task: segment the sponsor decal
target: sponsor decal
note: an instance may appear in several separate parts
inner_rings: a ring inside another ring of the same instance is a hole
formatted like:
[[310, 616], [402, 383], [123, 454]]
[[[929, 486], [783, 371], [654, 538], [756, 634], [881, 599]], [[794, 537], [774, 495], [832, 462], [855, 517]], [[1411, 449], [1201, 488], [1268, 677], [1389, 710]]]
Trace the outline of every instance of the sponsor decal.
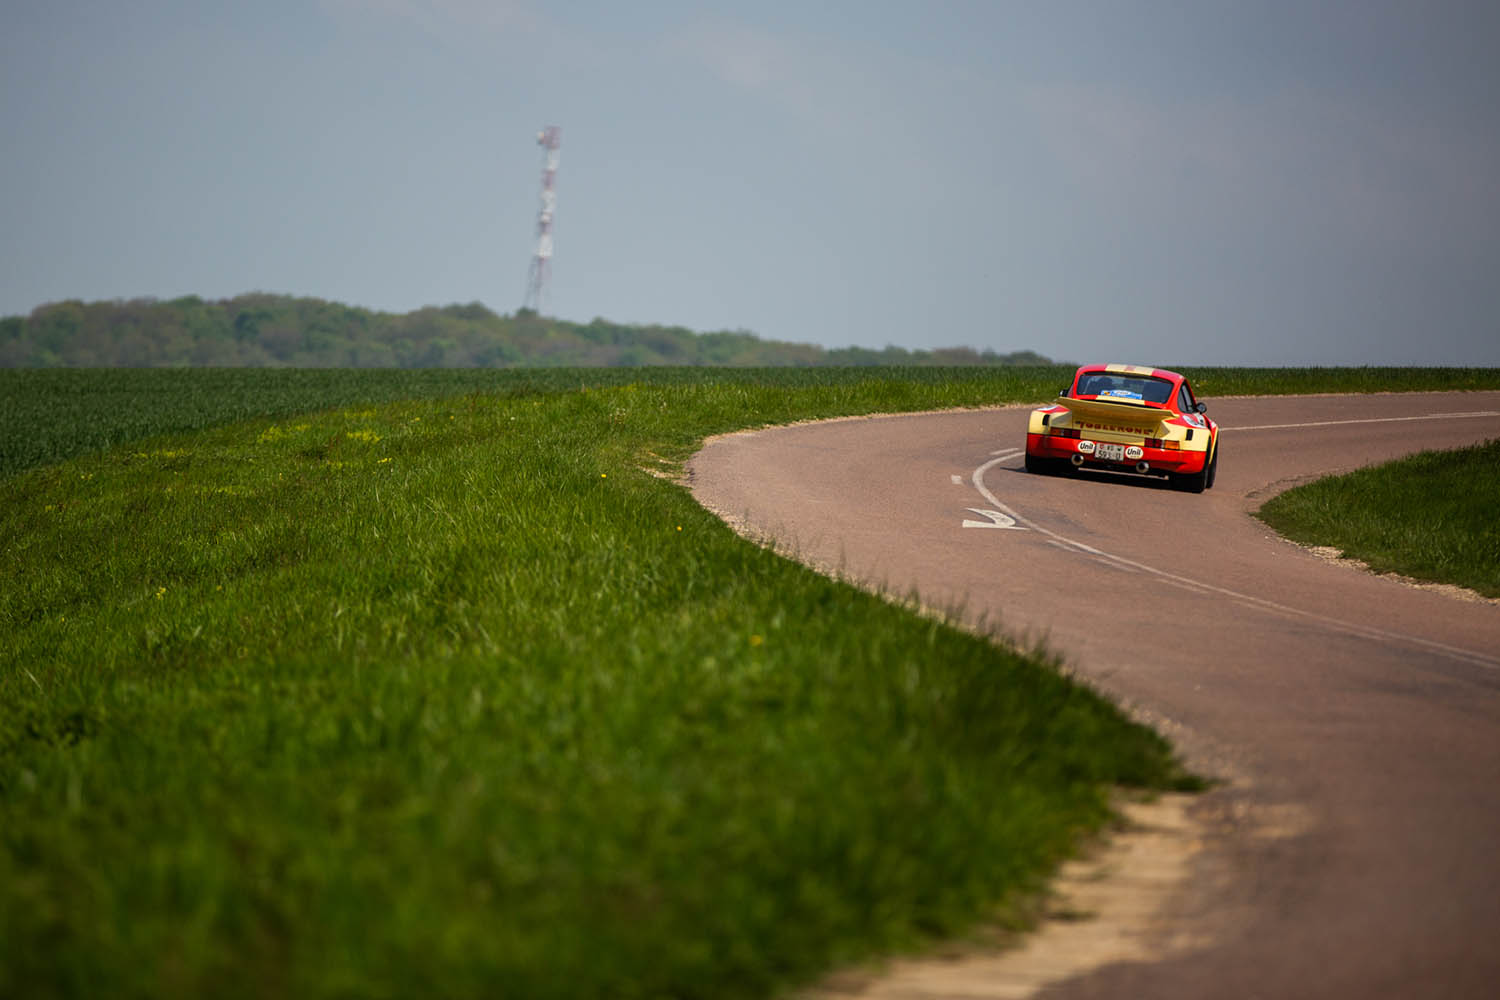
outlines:
[[1148, 437], [1155, 427], [1147, 427], [1086, 422], [1082, 422], [1077, 426], [1087, 429], [1139, 435]]

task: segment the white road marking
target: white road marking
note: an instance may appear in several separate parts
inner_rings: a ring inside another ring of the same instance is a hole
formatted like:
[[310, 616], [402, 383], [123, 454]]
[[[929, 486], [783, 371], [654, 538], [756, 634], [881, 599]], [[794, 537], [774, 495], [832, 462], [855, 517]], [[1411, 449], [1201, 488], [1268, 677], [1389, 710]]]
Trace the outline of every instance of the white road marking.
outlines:
[[1006, 515], [1016, 523], [1039, 533], [1059, 547], [1117, 565], [1149, 573], [1170, 584], [1201, 593], [1222, 596], [1258, 610], [1310, 621], [1338, 632], [1376, 641], [1400, 641], [1490, 670], [1500, 669], [1500, 658], [1426, 639], [1344, 621], [1172, 573], [1152, 566], [1109, 553], [1061, 535], [1026, 518], [1002, 503], [984, 484], [984, 474], [1005, 459], [993, 459], [974, 469], [972, 485], [996, 510]]
[[1015, 457], [1020, 455], [1024, 450], [1024, 448], [1017, 448], [1013, 447], [990, 452], [990, 455], [1002, 458]]
[[951, 480], [954, 485], [961, 485], [963, 481], [962, 475], [953, 474], [951, 476]]
[[1220, 427], [1220, 432], [1231, 431], [1250, 431], [1270, 429], [1280, 429], [1388, 422], [1401, 422], [1446, 419], [1456, 419], [1500, 416], [1500, 411], [1471, 411], [1469, 412], [1439, 413], [1417, 416], [1353, 419], [1265, 425]]
[[994, 528], [1014, 530], [1028, 530], [1016, 524], [1013, 518], [1006, 514], [992, 510], [972, 508], [966, 508], [970, 511], [988, 519], [984, 521], [964, 520], [961, 526], [965, 528]]

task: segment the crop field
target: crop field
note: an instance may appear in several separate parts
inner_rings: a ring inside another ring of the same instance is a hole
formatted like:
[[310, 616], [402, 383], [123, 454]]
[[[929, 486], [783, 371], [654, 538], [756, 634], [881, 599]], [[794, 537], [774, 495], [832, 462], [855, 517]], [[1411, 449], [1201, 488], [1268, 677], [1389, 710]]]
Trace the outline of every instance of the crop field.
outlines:
[[347, 405], [368, 405], [413, 398], [444, 398], [474, 392], [521, 395], [630, 382], [630, 369], [569, 370], [565, 369], [494, 370], [208, 369], [50, 369], [0, 370], [0, 478], [29, 467], [160, 434], [190, 431], [248, 418], [281, 416]]
[[[336, 407], [480, 393], [510, 397], [637, 384], [657, 387], [758, 385], [783, 389], [824, 389], [825, 411], [867, 412], [871, 409], [984, 405], [990, 402], [1036, 400], [1052, 395], [1073, 372], [1070, 366], [987, 368], [789, 368], [767, 369], [687, 368], [495, 369], [480, 370], [222, 369], [0, 369], [0, 479], [30, 467], [161, 434], [191, 431], [248, 418], [281, 416]], [[1445, 390], [1472, 390], [1500, 387], [1500, 375], [1493, 369], [1304, 368], [1299, 369], [1185, 368], [1202, 395]], [[777, 415], [744, 414], [749, 423], [773, 421]]]
[[[1111, 787], [1193, 788], [1163, 740], [1058, 673], [1045, 655], [966, 633], [821, 576], [739, 539], [670, 478], [707, 434], [830, 415], [1031, 401], [1055, 394], [1067, 369], [494, 370], [490, 372], [100, 371], [0, 372], [0, 996], [767, 996], [854, 959], [912, 948], [987, 920], [1020, 921], [1018, 906], [1084, 833], [1107, 822]], [[1352, 391], [1366, 371], [1282, 372], [1197, 371], [1205, 395], [1266, 391]], [[1495, 387], [1500, 373], [1403, 371], [1404, 388]]]

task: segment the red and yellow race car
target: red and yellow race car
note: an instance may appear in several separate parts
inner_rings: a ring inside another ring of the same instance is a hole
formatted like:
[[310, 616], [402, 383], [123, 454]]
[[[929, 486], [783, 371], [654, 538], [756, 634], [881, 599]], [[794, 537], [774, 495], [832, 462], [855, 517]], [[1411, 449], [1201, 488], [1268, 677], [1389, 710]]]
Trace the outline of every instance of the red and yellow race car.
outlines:
[[1205, 415], [1206, 405], [1196, 399], [1185, 376], [1171, 371], [1139, 366], [1112, 364], [1081, 366], [1056, 403], [1032, 411], [1027, 432], [1025, 466], [1030, 473], [1054, 473], [1076, 468], [1090, 468], [1166, 477], [1177, 487], [1197, 494], [1212, 486], [1216, 477], [1218, 425]]

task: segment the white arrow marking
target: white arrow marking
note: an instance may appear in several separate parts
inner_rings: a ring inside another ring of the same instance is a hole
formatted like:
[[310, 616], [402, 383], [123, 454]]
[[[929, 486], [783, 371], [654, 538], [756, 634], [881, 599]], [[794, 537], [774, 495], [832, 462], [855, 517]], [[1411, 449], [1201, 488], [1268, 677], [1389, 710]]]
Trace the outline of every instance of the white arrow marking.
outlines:
[[1017, 524], [1014, 518], [1002, 512], [986, 509], [966, 508], [972, 512], [988, 519], [987, 521], [964, 520], [961, 526], [965, 528], [994, 528], [1024, 531], [1028, 529]]

